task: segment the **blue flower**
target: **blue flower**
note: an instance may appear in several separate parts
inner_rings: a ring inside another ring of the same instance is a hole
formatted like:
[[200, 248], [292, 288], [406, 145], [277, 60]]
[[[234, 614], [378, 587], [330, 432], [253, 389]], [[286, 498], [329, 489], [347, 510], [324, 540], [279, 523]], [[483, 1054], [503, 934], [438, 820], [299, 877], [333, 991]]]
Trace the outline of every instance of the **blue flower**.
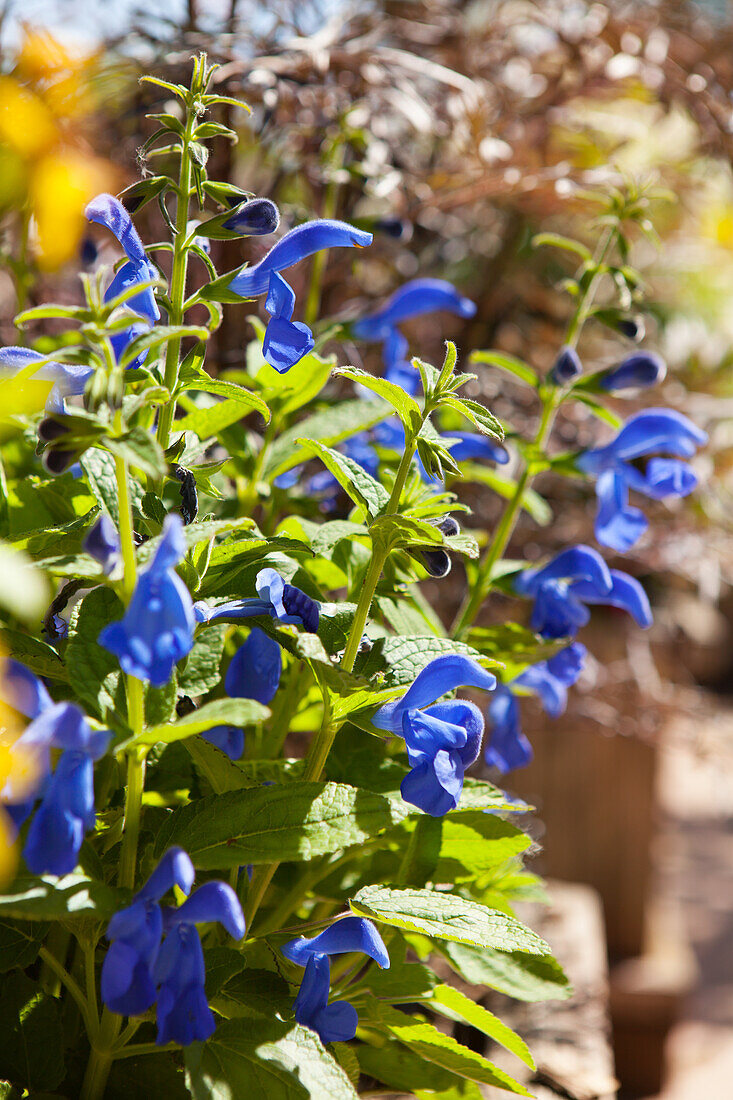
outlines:
[[315, 341], [310, 328], [304, 323], [291, 321], [295, 303], [295, 293], [278, 272], [274, 270], [270, 277], [268, 293], [265, 304], [265, 310], [272, 316], [265, 333], [263, 345], [263, 356], [279, 373], [284, 373], [313, 349]]
[[567, 688], [576, 682], [583, 668], [587, 651], [581, 643], [573, 643], [548, 660], [529, 667], [509, 684], [499, 684], [489, 706], [488, 715], [491, 732], [485, 751], [485, 762], [505, 773], [528, 764], [533, 756], [531, 745], [522, 731], [520, 721], [519, 700], [511, 688], [516, 686], [535, 692], [547, 714], [554, 718], [564, 712], [567, 702]]
[[434, 659], [421, 672], [403, 697], [381, 707], [371, 720], [377, 728], [390, 731], [404, 738], [411, 770], [402, 782], [401, 792], [404, 799], [434, 816], [441, 816], [457, 806], [462, 789], [465, 769], [478, 757], [484, 727], [483, 716], [473, 703], [456, 700], [435, 704], [442, 695], [460, 686], [481, 688], [490, 692], [496, 685], [496, 678], [468, 657], [458, 654], [449, 654]]
[[557, 385], [565, 385], [579, 377], [583, 372], [583, 367], [575, 348], [567, 345], [560, 350], [550, 374], [551, 380]]
[[675, 458], [652, 458], [643, 473], [631, 464], [633, 460], [660, 452], [684, 458], [692, 457], [696, 449], [707, 441], [707, 435], [683, 415], [673, 410], [656, 408], [643, 411], [630, 418], [611, 442], [605, 446], [588, 450], [575, 459], [577, 469], [596, 478], [598, 508], [595, 525], [596, 537], [601, 544], [623, 553], [636, 543], [649, 525], [642, 512], [628, 504], [628, 492], [632, 489], [654, 499], [688, 495], [697, 485], [697, 477], [687, 464]]
[[107, 938], [112, 942], [103, 962], [101, 977], [101, 993], [103, 1001], [111, 1011], [128, 1016], [140, 1015], [153, 1005], [156, 997], [153, 970], [160, 947], [163, 929], [163, 919], [160, 900], [175, 884], [186, 894], [190, 893], [195, 875], [193, 864], [185, 851], [178, 847], [167, 850], [156, 868], [143, 886], [133, 898], [131, 905], [113, 915], [107, 930]]
[[598, 375], [598, 381], [601, 388], [610, 392], [619, 392], [628, 389], [638, 389], [651, 387], [661, 382], [666, 374], [666, 365], [660, 356], [652, 352], [635, 352], [622, 361], [619, 365], [602, 372]]
[[207, 1040], [215, 1029], [215, 1022], [206, 998], [204, 956], [196, 923], [218, 921], [234, 939], [241, 940], [245, 933], [244, 916], [237, 896], [229, 884], [211, 880], [203, 885], [177, 909], [166, 909], [164, 913], [164, 929], [167, 933], [154, 964], [154, 981], [160, 986], [157, 1001], [157, 1044], [176, 1042], [185, 1046], [197, 1040]]
[[280, 221], [280, 214], [277, 206], [271, 199], [257, 197], [248, 200], [237, 207], [230, 216], [223, 223], [224, 228], [242, 235], [266, 235], [274, 232], [278, 229]]
[[256, 297], [269, 290], [271, 272], [282, 272], [302, 260], [326, 248], [339, 247], [366, 247], [372, 243], [372, 234], [340, 221], [319, 219], [304, 223], [285, 234], [259, 262], [238, 272], [228, 284], [228, 289], [244, 298]]
[[371, 340], [385, 340], [390, 337], [396, 325], [407, 319], [443, 310], [468, 319], [476, 313], [475, 303], [463, 296], [448, 281], [426, 278], [411, 280], [394, 292], [381, 309], [355, 322], [352, 327], [353, 335], [360, 339]]
[[327, 1005], [330, 980], [330, 955], [355, 952], [365, 953], [386, 970], [390, 965], [389, 956], [383, 941], [375, 926], [368, 920], [352, 916], [338, 920], [314, 938], [299, 937], [285, 944], [281, 950], [287, 959], [306, 969], [294, 1006], [296, 1022], [315, 1030], [323, 1042], [348, 1041], [354, 1037], [358, 1022], [357, 1011], [347, 1002], [342, 1001]]
[[112, 572], [121, 559], [121, 548], [119, 534], [109, 515], [102, 514], [90, 530], [83, 542], [83, 549], [95, 560], [102, 565], [103, 571], [107, 576]]
[[[143, 245], [128, 212], [120, 201], [110, 194], [102, 193], [94, 198], [86, 207], [85, 214], [88, 221], [101, 225], [110, 230], [117, 239], [126, 255], [127, 261], [115, 275], [104, 296], [104, 301], [108, 302], [128, 288], [138, 283], [144, 283], [158, 277], [158, 272], [148, 259]], [[161, 317], [152, 287], [147, 287], [126, 301], [126, 308], [140, 314], [148, 323], [154, 323]], [[121, 356], [131, 341], [147, 330], [148, 324], [133, 324], [126, 329], [112, 336], [111, 341], [117, 360]], [[146, 350], [128, 365], [131, 369], [140, 366], [148, 355]]]
[[[230, 662], [225, 678], [225, 689], [228, 697], [254, 699], [266, 706], [273, 699], [278, 689], [282, 670], [281, 652], [278, 643], [255, 626], [243, 645], [239, 647]], [[232, 759], [240, 759], [244, 750], [244, 735], [243, 730], [228, 726], [217, 726], [203, 734], [204, 738], [214, 744]]]
[[[84, 393], [87, 382], [94, 372], [93, 368], [77, 364], [68, 364], [55, 361], [45, 361], [33, 374], [33, 379], [54, 382], [46, 401], [46, 411], [50, 413], [63, 413], [66, 407], [64, 402], [67, 397], [78, 396]], [[0, 376], [12, 376], [35, 362], [41, 362], [47, 358], [40, 353], [27, 348], [15, 347], [1, 347], [0, 352]]]
[[358, 1024], [358, 1015], [353, 1006], [345, 1001], [336, 1001], [329, 1005], [328, 998], [330, 983], [330, 960], [326, 954], [311, 954], [305, 965], [305, 972], [293, 1006], [296, 1022], [316, 1032], [323, 1043], [336, 1042], [346, 1042], [354, 1038]]
[[175, 566], [184, 555], [186, 549], [181, 518], [170, 513], [166, 518], [160, 543], [148, 568], [139, 575], [133, 596], [122, 620], [110, 624], [99, 634], [99, 643], [115, 655], [126, 673], [159, 687], [169, 682], [176, 663], [188, 654], [192, 648], [195, 620], [191, 598], [185, 585], [175, 572]]
[[[92, 731], [84, 715], [78, 707], [70, 703], [58, 703], [44, 709], [26, 729], [16, 743], [37, 752], [40, 774], [46, 776], [39, 791], [41, 802], [31, 822], [23, 851], [25, 862], [33, 874], [68, 874], [75, 868], [85, 832], [94, 828], [95, 823], [93, 762], [103, 755], [109, 743], [109, 731]], [[35, 801], [34, 797], [17, 805], [13, 818], [17, 825], [31, 813]], [[50, 748], [63, 749], [53, 773], [48, 776]], [[8, 801], [14, 801], [12, 791]]]
[[535, 597], [530, 623], [531, 628], [546, 638], [560, 638], [573, 635], [589, 621], [590, 615], [585, 604], [606, 604], [626, 610], [642, 628], [651, 626], [652, 618], [648, 600], [640, 583], [625, 573], [609, 569], [599, 554], [590, 547], [580, 545], [563, 551], [544, 566], [524, 570], [514, 580], [515, 591], [520, 595]]
[[301, 590], [287, 582], [271, 567], [258, 572], [255, 583], [258, 597], [229, 601], [212, 608], [203, 601], [198, 601], [194, 606], [194, 614], [197, 622], [209, 624], [222, 620], [236, 620], [250, 617], [265, 616], [276, 618], [279, 622], [304, 626], [311, 633], [317, 633], [319, 618], [319, 604]]

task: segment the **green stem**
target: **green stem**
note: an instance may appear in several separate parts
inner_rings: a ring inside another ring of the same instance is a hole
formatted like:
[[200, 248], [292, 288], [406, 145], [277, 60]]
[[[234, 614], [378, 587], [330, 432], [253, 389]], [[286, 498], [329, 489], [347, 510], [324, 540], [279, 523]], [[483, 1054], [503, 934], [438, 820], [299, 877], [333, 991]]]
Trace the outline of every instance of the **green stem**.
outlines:
[[[170, 308], [169, 322], [172, 326], [183, 324], [188, 251], [184, 246], [187, 239], [187, 226], [189, 218], [189, 201], [191, 185], [191, 164], [189, 148], [196, 119], [195, 113], [189, 108], [182, 144], [176, 210], [176, 234], [174, 240], [170, 290]], [[163, 383], [172, 395], [177, 385], [181, 339], [175, 338], [167, 342]], [[169, 444], [170, 433], [174, 418], [176, 401], [174, 397], [162, 408], [158, 418], [157, 439], [162, 449], [166, 450]], [[162, 486], [158, 485], [159, 495]]]
[[[119, 885], [132, 890], [135, 884], [138, 845], [145, 774], [145, 759], [139, 757], [137, 750], [133, 749], [127, 754], [127, 785], [124, 815], [125, 824], [122, 841], [118, 879]], [[128, 689], [131, 682], [140, 684], [129, 676]]]
[[45, 946], [40, 946], [39, 955], [46, 966], [56, 975], [60, 982], [67, 990], [77, 1005], [84, 1020], [88, 1034], [93, 1035], [96, 1030], [96, 1023], [92, 1020], [87, 1000], [79, 985], [66, 969]]
[[[372, 557], [363, 584], [346, 647], [341, 662], [341, 667], [348, 672], [352, 671], [367, 621], [373, 599], [388, 552], [378, 548], [373, 544]], [[400, 463], [385, 514], [392, 515], [397, 512], [415, 450], [415, 437], [407, 444]]]
[[[479, 566], [478, 573], [471, 594], [467, 595], [456, 617], [451, 632], [452, 636], [460, 638], [472, 624], [482, 605], [491, 587], [493, 569], [504, 553], [512, 536], [527, 490], [532, 485], [533, 475], [530, 463], [526, 462], [513, 494], [505, 508], [491, 543]], [[589, 315], [603, 272], [597, 269], [590, 281], [567, 327], [564, 344], [575, 347], [583, 326]], [[542, 416], [533, 443], [533, 451], [542, 453], [552, 429], [556, 412], [561, 400], [562, 391], [553, 387], [543, 398]], [[617, 226], [611, 226], [599, 243], [594, 260], [598, 268], [602, 264], [618, 232]]]
[[136, 565], [131, 502], [128, 484], [128, 472], [126, 462], [121, 457], [115, 457], [115, 470], [119, 508], [120, 538], [123, 563], [123, 570], [122, 593], [125, 603], [129, 603], [135, 587], [136, 579]]
[[90, 1036], [91, 1050], [80, 1094], [80, 1100], [99, 1100], [103, 1097], [113, 1061], [112, 1049], [118, 1036], [122, 1019], [105, 1008], [97, 1036]]

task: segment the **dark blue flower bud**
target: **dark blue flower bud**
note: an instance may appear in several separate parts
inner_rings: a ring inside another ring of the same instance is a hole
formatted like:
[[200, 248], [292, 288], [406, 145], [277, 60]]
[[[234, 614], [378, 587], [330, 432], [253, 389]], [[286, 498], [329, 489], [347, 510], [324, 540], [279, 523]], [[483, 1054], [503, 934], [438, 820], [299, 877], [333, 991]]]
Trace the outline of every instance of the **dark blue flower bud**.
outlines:
[[255, 198], [240, 204], [222, 224], [225, 229], [245, 235], [266, 235], [274, 232], [278, 229], [280, 221], [280, 213], [278, 208], [272, 200], [265, 198]]
[[574, 348], [570, 346], [564, 346], [560, 351], [550, 374], [552, 381], [558, 385], [565, 385], [571, 382], [583, 373], [583, 368], [578, 355]]
[[659, 355], [649, 352], [638, 352], [629, 356], [616, 367], [603, 373], [599, 383], [602, 389], [612, 392], [619, 392], [627, 389], [648, 388], [657, 384], [664, 379], [666, 372], [666, 365]]

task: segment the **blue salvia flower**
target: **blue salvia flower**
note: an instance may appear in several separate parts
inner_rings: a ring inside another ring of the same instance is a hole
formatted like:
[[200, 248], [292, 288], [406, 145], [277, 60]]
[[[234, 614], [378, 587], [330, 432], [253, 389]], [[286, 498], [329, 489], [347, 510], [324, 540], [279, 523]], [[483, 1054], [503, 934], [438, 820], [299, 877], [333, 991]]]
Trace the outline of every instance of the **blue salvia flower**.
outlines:
[[254, 236], [265, 235], [275, 232], [278, 228], [280, 223], [280, 213], [278, 207], [271, 199], [255, 197], [239, 205], [223, 223], [224, 228], [242, 235]]
[[[75, 364], [68, 364], [55, 361], [46, 361], [32, 374], [35, 380], [54, 382], [47, 398], [45, 408], [48, 413], [62, 413], [66, 410], [65, 402], [66, 398], [83, 394], [88, 380], [94, 372], [92, 367]], [[1, 347], [0, 352], [0, 379], [4, 376], [12, 376], [35, 362], [42, 362], [46, 357], [40, 353], [27, 348], [15, 347]]]
[[[282, 669], [282, 659], [279, 644], [255, 626], [243, 645], [239, 647], [230, 662], [225, 678], [224, 686], [228, 697], [253, 699], [265, 705], [271, 702], [278, 690]], [[217, 726], [202, 735], [232, 759], [240, 759], [244, 750], [244, 730], [229, 726]]]
[[338, 247], [365, 247], [372, 243], [373, 235], [341, 221], [322, 219], [307, 222], [288, 232], [258, 263], [240, 270], [228, 283], [228, 290], [244, 298], [252, 298], [267, 292], [266, 310], [272, 315], [266, 331], [263, 353], [268, 362], [278, 371], [285, 372], [314, 347], [313, 335], [306, 324], [291, 321], [295, 300], [294, 292], [280, 274], [301, 260], [327, 248]]
[[374, 925], [366, 919], [352, 916], [337, 921], [314, 938], [299, 937], [283, 945], [282, 953], [292, 962], [306, 969], [294, 1006], [296, 1022], [315, 1030], [324, 1043], [350, 1040], [355, 1036], [358, 1020], [356, 1010], [347, 1002], [341, 1001], [328, 1005], [328, 996], [330, 981], [330, 956], [336, 954], [360, 952], [372, 958], [381, 968], [388, 969], [390, 965], [389, 955], [382, 939]]
[[[74, 704], [62, 703], [49, 707], [28, 727], [26, 745], [36, 743], [45, 754], [51, 747], [63, 749], [54, 771], [42, 784], [40, 805], [31, 821], [23, 851], [25, 862], [32, 873], [63, 875], [74, 871], [85, 832], [92, 830], [95, 825], [94, 784], [93, 762], [103, 755], [109, 743], [110, 731], [92, 731], [83, 714]], [[24, 805], [23, 812], [32, 806], [32, 802]]]
[[682, 414], [670, 409], [652, 408], [639, 413], [629, 419], [611, 442], [604, 446], [588, 450], [577, 457], [575, 463], [579, 470], [595, 478], [598, 507], [595, 524], [595, 533], [599, 543], [623, 553], [636, 543], [649, 525], [642, 512], [628, 503], [629, 490], [633, 489], [653, 499], [686, 496], [697, 486], [697, 477], [689, 465], [678, 458], [651, 457], [643, 473], [630, 463], [634, 460], [659, 453], [686, 458], [693, 457], [696, 448], [707, 443], [707, 435]]
[[563, 386], [573, 381], [583, 373], [582, 364], [574, 347], [568, 345], [561, 348], [549, 376], [556, 385]]
[[666, 364], [660, 356], [652, 352], [635, 352], [622, 361], [618, 366], [601, 372], [598, 377], [598, 381], [601, 388], [610, 392], [621, 392], [628, 389], [636, 389], [649, 388], [663, 381], [666, 374]]
[[[103, 226], [111, 231], [125, 252], [127, 261], [115, 275], [104, 296], [105, 302], [111, 301], [116, 296], [137, 283], [143, 283], [158, 277], [158, 272], [148, 259], [143, 245], [128, 212], [120, 201], [110, 194], [102, 193], [94, 198], [86, 207], [85, 214], [87, 220]], [[126, 302], [126, 307], [139, 314], [150, 324], [154, 324], [161, 316], [152, 287], [147, 287]], [[146, 331], [148, 324], [133, 324], [128, 328], [113, 335], [111, 341], [117, 360], [132, 340]], [[128, 365], [131, 369], [140, 366], [148, 355], [146, 350]]]
[[130, 905], [114, 914], [110, 921], [106, 935], [111, 944], [103, 963], [101, 975], [101, 995], [106, 1006], [112, 1011], [121, 1015], [133, 1016], [142, 1014], [154, 1004], [156, 997], [153, 969], [158, 956], [163, 932], [163, 918], [160, 900], [175, 884], [184, 894], [189, 894], [195, 877], [194, 867], [187, 853], [176, 846], [168, 850], [144, 885], [134, 896]]
[[371, 720], [377, 728], [390, 731], [404, 738], [411, 770], [401, 783], [402, 798], [433, 816], [441, 816], [457, 806], [462, 789], [465, 769], [476, 760], [480, 749], [484, 723], [481, 713], [473, 703], [457, 700], [435, 703], [442, 695], [459, 687], [475, 687], [490, 691], [496, 687], [496, 678], [468, 657], [458, 654], [449, 654], [434, 659], [420, 673], [404, 696], [381, 707]]
[[[509, 463], [509, 454], [505, 448], [479, 433], [450, 431], [445, 438], [445, 442], [450, 448], [451, 455], [457, 462], [478, 459], [486, 459], [502, 465]], [[458, 442], [452, 443], [453, 439]]]
[[195, 620], [192, 602], [187, 588], [174, 569], [186, 552], [182, 521], [178, 515], [169, 514], [164, 523], [161, 540], [150, 565], [139, 575], [133, 596], [122, 620], [109, 624], [99, 634], [99, 643], [115, 655], [126, 673], [159, 687], [169, 682], [176, 663], [188, 654], [192, 648]]
[[208, 624], [223, 620], [235, 620], [260, 616], [275, 617], [279, 622], [304, 626], [311, 633], [317, 633], [319, 618], [319, 604], [297, 587], [287, 583], [273, 568], [265, 568], [258, 573], [254, 583], [259, 596], [229, 601], [212, 608], [204, 601], [198, 601], [194, 606], [194, 614], [197, 622]]
[[234, 939], [241, 940], [245, 933], [245, 923], [240, 903], [232, 887], [218, 880], [203, 884], [179, 909], [165, 909], [163, 917], [165, 938], [155, 961], [153, 971], [154, 980], [159, 987], [157, 1003], [157, 1043], [162, 1045], [172, 1041], [184, 1045], [205, 1040], [215, 1031], [215, 1021], [206, 999], [204, 958], [200, 937], [196, 925], [205, 922], [219, 922]]
[[426, 278], [421, 278], [410, 281], [395, 291], [379, 310], [355, 322], [352, 327], [353, 335], [360, 339], [371, 340], [386, 340], [391, 336], [395, 327], [403, 321], [437, 311], [444, 310], [465, 318], [471, 318], [476, 312], [476, 304], [461, 294], [448, 281]]
[[585, 604], [605, 604], [625, 610], [634, 618], [638, 625], [645, 628], [651, 625], [652, 619], [649, 603], [643, 588], [636, 579], [623, 572], [609, 569], [599, 554], [590, 547], [581, 545], [563, 550], [546, 565], [525, 570], [514, 579], [514, 588], [518, 594], [535, 598], [530, 621], [531, 628], [545, 638], [560, 638], [573, 635], [589, 621], [590, 614]]
[[102, 566], [103, 571], [106, 575], [110, 574], [121, 560], [121, 547], [119, 534], [109, 515], [102, 514], [90, 530], [83, 542], [83, 549]]
[[272, 316], [265, 333], [263, 344], [263, 356], [280, 373], [285, 373], [296, 363], [313, 349], [315, 341], [310, 328], [304, 323], [291, 321], [295, 303], [295, 293], [278, 272], [271, 273], [265, 309]]
[[547, 714], [554, 718], [563, 713], [567, 704], [567, 688], [576, 682], [584, 666], [587, 651], [581, 643], [573, 643], [551, 658], [528, 668], [509, 684], [499, 684], [488, 708], [490, 734], [485, 751], [485, 762], [505, 773], [528, 764], [533, 756], [531, 745], [521, 729], [519, 701], [512, 688], [516, 686], [535, 692]]

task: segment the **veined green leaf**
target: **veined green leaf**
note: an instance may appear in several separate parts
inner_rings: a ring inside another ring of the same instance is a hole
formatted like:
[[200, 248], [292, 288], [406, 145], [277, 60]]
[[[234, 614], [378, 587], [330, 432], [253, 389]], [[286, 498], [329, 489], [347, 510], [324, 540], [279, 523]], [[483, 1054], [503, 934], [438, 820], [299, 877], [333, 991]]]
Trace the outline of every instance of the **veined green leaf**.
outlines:
[[306, 861], [365, 841], [406, 817], [409, 809], [402, 801], [337, 783], [297, 782], [233, 791], [200, 799], [176, 810], [166, 821], [158, 833], [155, 851], [160, 855], [172, 844], [183, 844], [197, 867], [203, 869], [222, 868], [274, 861]]
[[452, 1019], [460, 1018], [488, 1036], [515, 1055], [531, 1069], [535, 1069], [535, 1062], [525, 1042], [495, 1015], [452, 986], [441, 984], [432, 991], [431, 1003], [438, 1011]]
[[550, 954], [550, 948], [538, 935], [514, 918], [453, 894], [435, 890], [401, 888], [375, 885], [362, 888], [349, 903], [353, 912], [377, 921], [433, 937], [504, 951], [519, 950], [540, 955]]
[[538, 376], [534, 369], [516, 357], [502, 352], [490, 350], [480, 350], [472, 353], [469, 359], [470, 364], [483, 364], [497, 367], [514, 376], [531, 387], [536, 388], [539, 382]]
[[153, 745], [159, 742], [171, 743], [206, 731], [218, 725], [226, 725], [240, 728], [258, 723], [267, 719], [271, 713], [269, 709], [253, 699], [226, 698], [207, 703], [196, 710], [172, 723], [165, 723], [145, 730], [130, 743]]
[[489, 986], [517, 999], [528, 1002], [563, 999], [572, 995], [572, 989], [559, 963], [551, 955], [541, 956], [520, 950], [508, 952], [484, 948], [480, 949], [470, 945], [454, 942], [443, 942], [439, 949], [457, 973], [470, 983]]
[[344, 455], [314, 440], [302, 438], [296, 441], [304, 450], [320, 458], [352, 500], [361, 507], [370, 519], [374, 519], [380, 510], [389, 503], [389, 492], [356, 462]]
[[128, 895], [82, 874], [73, 873], [59, 877], [51, 875], [39, 876], [21, 875], [16, 878], [8, 892], [0, 895], [0, 916], [26, 920], [68, 920], [77, 917], [93, 917], [99, 920], [107, 919], [123, 905]]
[[[175, 429], [183, 431], [189, 430], [194, 432], [201, 440], [211, 436], [215, 436], [231, 425], [236, 423], [246, 415], [249, 408], [262, 412], [259, 406], [265, 404], [253, 395], [253, 401], [248, 403], [242, 398], [228, 398], [208, 408], [195, 410], [175, 422]], [[269, 410], [267, 414], [264, 419], [269, 420]]]
[[368, 654], [357, 661], [356, 670], [359, 674], [370, 678], [381, 670], [385, 672], [385, 687], [411, 684], [419, 672], [438, 656], [453, 653], [465, 654], [487, 667], [495, 666], [500, 663], [485, 657], [475, 649], [464, 643], [431, 635], [417, 635], [413, 636], [377, 638]]
[[346, 378], [365, 387], [385, 400], [391, 405], [408, 431], [415, 434], [419, 431], [423, 418], [422, 410], [413, 397], [408, 394], [399, 386], [385, 378], [373, 375], [366, 371], [355, 367], [347, 366], [336, 368], [332, 373], [337, 376]]

